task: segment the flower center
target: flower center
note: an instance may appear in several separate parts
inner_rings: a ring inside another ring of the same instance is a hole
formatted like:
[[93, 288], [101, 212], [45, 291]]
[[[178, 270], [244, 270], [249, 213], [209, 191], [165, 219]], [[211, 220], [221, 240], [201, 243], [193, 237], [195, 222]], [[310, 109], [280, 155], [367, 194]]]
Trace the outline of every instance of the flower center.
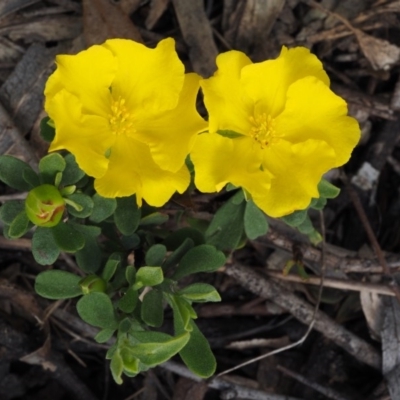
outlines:
[[133, 115], [128, 109], [125, 104], [126, 102], [124, 98], [119, 97], [117, 100], [112, 99], [111, 106], [111, 111], [109, 119], [111, 129], [114, 135], [130, 135], [128, 134], [136, 131], [132, 128], [133, 124]]
[[255, 117], [252, 116], [249, 118], [251, 123], [253, 126], [250, 131], [250, 135], [254, 140], [260, 144], [261, 148], [265, 148], [270, 144], [278, 141], [280, 136], [277, 136], [275, 127], [276, 123], [274, 119], [269, 115], [267, 117], [266, 113], [262, 113], [262, 114]]

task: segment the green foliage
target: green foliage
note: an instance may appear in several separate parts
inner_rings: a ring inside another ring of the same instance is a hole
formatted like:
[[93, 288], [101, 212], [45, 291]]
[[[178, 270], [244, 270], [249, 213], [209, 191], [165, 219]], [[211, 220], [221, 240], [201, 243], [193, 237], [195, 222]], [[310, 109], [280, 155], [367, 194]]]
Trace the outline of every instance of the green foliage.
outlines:
[[76, 252], [76, 260], [79, 267], [85, 272], [90, 273], [94, 273], [98, 271], [101, 265], [102, 259], [101, 254], [101, 250], [97, 240], [98, 236], [101, 234], [101, 230], [99, 227], [87, 225], [83, 225], [75, 223], [70, 225], [81, 234], [84, 240], [84, 247]]
[[114, 215], [114, 220], [117, 227], [123, 235], [129, 235], [135, 232], [139, 224], [140, 219], [141, 215], [141, 210], [137, 206], [136, 200], [136, 196], [117, 198], [117, 206]]
[[293, 227], [297, 227], [303, 223], [306, 220], [307, 216], [307, 210], [302, 210], [294, 212], [292, 214], [285, 216], [281, 218], [286, 224]]
[[71, 154], [69, 154], [64, 157], [66, 165], [62, 175], [61, 184], [65, 186], [72, 185], [73, 185], [80, 181], [85, 175], [85, 173], [81, 170], [76, 162], [75, 157]]
[[24, 175], [25, 171], [29, 171], [30, 174], [35, 173], [30, 166], [26, 163], [12, 156], [8, 155], [0, 155], [0, 180], [12, 188], [21, 191], [29, 191], [33, 186], [24, 179]]
[[339, 194], [341, 190], [323, 178], [318, 185], [318, 189], [320, 196], [325, 198], [330, 199], [336, 198]]
[[246, 204], [244, 215], [244, 228], [246, 235], [250, 240], [254, 240], [258, 237], [266, 234], [268, 230], [268, 223], [264, 214], [254, 203], [251, 199]]
[[163, 243], [168, 249], [173, 251], [180, 247], [183, 242], [190, 238], [194, 245], [198, 245], [205, 244], [205, 239], [203, 234], [198, 230], [190, 227], [186, 227], [176, 230], [178, 231], [173, 232], [167, 236]]
[[194, 243], [192, 239], [188, 238], [186, 238], [179, 247], [175, 249], [171, 255], [166, 259], [162, 265], [163, 269], [166, 270], [170, 268], [175, 267], [181, 260], [184, 255], [190, 250], [194, 247]]
[[85, 239], [83, 235], [74, 228], [71, 224], [62, 222], [61, 223], [52, 228], [53, 237], [57, 245], [61, 251], [69, 252], [74, 253], [83, 248], [85, 244]]
[[141, 313], [141, 317], [144, 322], [148, 325], [152, 327], [159, 327], [162, 325], [164, 317], [163, 302], [163, 295], [161, 291], [156, 289], [153, 289], [146, 293], [144, 297], [142, 302]]
[[221, 297], [214, 287], [208, 284], [202, 283], [195, 283], [185, 288], [180, 290], [177, 294], [181, 296], [187, 300], [194, 302], [217, 302], [221, 301]]
[[66, 299], [76, 297], [82, 294], [82, 290], [79, 284], [81, 277], [66, 271], [58, 270], [48, 270], [38, 274], [35, 281], [35, 289], [38, 294], [49, 299]]
[[225, 264], [226, 258], [224, 254], [220, 251], [216, 250], [215, 246], [207, 245], [201, 245], [193, 248], [186, 253], [182, 258], [173, 276], [173, 279], [178, 280], [188, 275], [200, 272], [213, 272]]
[[167, 250], [165, 246], [161, 244], [158, 244], [151, 246], [147, 252], [145, 257], [145, 261], [146, 265], [151, 266], [160, 266], [162, 263], [164, 259], [167, 252]]
[[32, 226], [32, 225], [29, 220], [25, 211], [21, 211], [15, 218], [9, 226], [8, 235], [11, 239], [15, 239], [20, 237], [24, 235]]
[[134, 346], [126, 347], [132, 356], [138, 358], [140, 362], [141, 362], [149, 367], [155, 366], [168, 360], [180, 351], [189, 341], [190, 335], [186, 332], [174, 337], [158, 332], [136, 332], [131, 334], [136, 342]]
[[112, 215], [117, 207], [117, 201], [112, 198], [105, 198], [101, 196], [96, 193], [92, 198], [93, 204], [93, 208], [90, 217], [91, 222], [99, 223], [105, 220]]
[[91, 325], [105, 329], [113, 329], [117, 328], [118, 324], [111, 299], [107, 294], [98, 292], [91, 292], [80, 299], [77, 304], [77, 310], [80, 317], [86, 322]]
[[145, 286], [155, 286], [163, 282], [164, 277], [163, 276], [163, 272], [161, 267], [145, 266], [139, 269], [136, 274], [135, 288], [138, 289]]
[[41, 120], [40, 125], [40, 131], [39, 131], [42, 138], [47, 142], [52, 142], [55, 136], [55, 130], [54, 126], [48, 115]]
[[196, 324], [191, 319], [190, 324], [191, 326], [190, 339], [185, 347], [179, 353], [183, 361], [192, 372], [203, 378], [208, 378], [214, 374], [216, 369], [216, 361], [209, 344], [207, 340], [198, 328]]
[[105, 328], [98, 332], [98, 333], [94, 338], [94, 340], [98, 343], [105, 343], [110, 340], [113, 336], [115, 332], [115, 329], [109, 328]]
[[[66, 197], [68, 200], [67, 205], [67, 209], [69, 214], [78, 218], [84, 218], [89, 217], [92, 213], [94, 206], [93, 201], [91, 197], [82, 193], [74, 193]], [[77, 204], [80, 207], [76, 207]], [[72, 205], [74, 202], [75, 206]]]
[[10, 225], [19, 214], [25, 209], [24, 202], [19, 200], [11, 200], [3, 204], [0, 208], [0, 220], [4, 223], [8, 225]]
[[138, 298], [138, 291], [130, 287], [126, 292], [123, 297], [119, 300], [118, 305], [119, 309], [124, 312], [128, 314], [133, 312], [137, 304]]
[[109, 257], [103, 270], [102, 275], [103, 279], [107, 282], [111, 280], [111, 279], [114, 275], [116, 271], [118, 266], [120, 265], [122, 259], [120, 253], [112, 253]]
[[43, 183], [54, 184], [56, 175], [59, 172], [63, 172], [66, 167], [66, 162], [60, 154], [56, 153], [51, 153], [42, 158], [39, 163], [39, 169], [41, 178]]
[[60, 249], [55, 240], [53, 234], [52, 230], [49, 228], [45, 228], [37, 227], [37, 228], [33, 235], [32, 240], [32, 252], [36, 262], [42, 265], [50, 265], [54, 263], [57, 259], [60, 253]]
[[213, 245], [220, 250], [234, 250], [239, 244], [244, 232], [244, 215], [246, 204], [243, 200], [243, 195], [242, 191], [239, 191], [218, 210], [214, 216], [205, 234], [206, 243]]
[[168, 221], [169, 218], [168, 215], [160, 213], [161, 212], [155, 212], [150, 214], [149, 214], [144, 217], [140, 220], [140, 225], [141, 227], [155, 225], [160, 225]]

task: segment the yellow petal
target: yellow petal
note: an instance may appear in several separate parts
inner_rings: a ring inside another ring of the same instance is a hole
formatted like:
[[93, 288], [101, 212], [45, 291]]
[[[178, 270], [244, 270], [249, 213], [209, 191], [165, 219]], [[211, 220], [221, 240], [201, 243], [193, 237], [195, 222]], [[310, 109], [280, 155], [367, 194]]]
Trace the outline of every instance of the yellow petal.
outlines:
[[253, 100], [256, 105], [255, 114], [265, 113], [274, 117], [276, 116], [283, 110], [286, 98], [287, 91], [290, 85], [298, 80], [307, 76], [313, 76], [319, 79], [327, 85], [329, 85], [329, 79], [323, 68], [322, 64], [315, 55], [311, 54], [307, 48], [301, 47], [290, 49], [283, 47], [280, 56], [276, 59], [253, 64], [244, 67], [242, 71], [241, 82], [248, 96]]
[[292, 144], [284, 140], [280, 140], [279, 142], [265, 148], [263, 166], [270, 171], [273, 175], [270, 188], [267, 192], [258, 190], [250, 192], [255, 203], [267, 214], [272, 217], [280, 217], [291, 213], [297, 210], [305, 209], [309, 204], [312, 197], [316, 198], [319, 197], [317, 186], [323, 174], [329, 170], [335, 162], [335, 152], [329, 145], [322, 141], [314, 140], [308, 140], [304, 142], [296, 144]]
[[243, 53], [236, 51], [229, 51], [218, 56], [216, 61], [218, 68], [217, 72], [210, 78], [200, 82], [204, 95], [204, 101], [209, 114], [209, 128], [210, 132], [215, 132], [218, 130], [232, 130], [242, 134], [246, 134], [250, 131], [251, 127], [249, 116], [253, 114], [253, 104], [243, 91], [240, 81], [240, 76], [242, 68], [251, 63], [250, 59]]
[[155, 49], [148, 48], [141, 44], [130, 40], [120, 39], [110, 39], [104, 44], [115, 56], [118, 61], [118, 71], [112, 85], [113, 98], [124, 98], [128, 106], [135, 114], [138, 119], [150, 117], [156, 113], [170, 109], [176, 106], [184, 82], [184, 67], [175, 50], [175, 43], [172, 37], [159, 42]]
[[180, 170], [185, 162], [185, 159], [192, 147], [197, 133], [203, 131], [207, 128], [207, 124], [199, 114], [196, 109], [196, 97], [198, 92], [200, 76], [196, 74], [193, 73], [185, 75], [184, 85], [176, 107], [163, 113], [156, 115], [152, 118], [139, 121], [135, 124], [136, 134], [139, 140], [149, 144], [153, 160], [163, 169], [173, 172]]
[[209, 193], [219, 191], [229, 182], [239, 187], [243, 187], [251, 193], [255, 188], [261, 191], [269, 189], [270, 176], [268, 172], [261, 171], [260, 167], [262, 158], [261, 148], [251, 139], [247, 137], [235, 139], [231, 139], [215, 134], [208, 133], [199, 135], [196, 140], [195, 144], [191, 153], [191, 159], [195, 167], [195, 182], [196, 186], [200, 191]]
[[312, 77], [307, 77], [296, 82], [290, 86], [287, 95], [287, 100], [284, 111], [276, 118], [276, 130], [279, 134], [283, 134], [285, 139], [293, 143], [298, 143], [311, 139], [322, 140], [329, 144], [336, 152], [336, 160], [331, 167], [340, 166], [347, 162], [360, 137], [360, 129], [358, 123], [354, 118], [347, 116], [347, 106], [345, 101], [341, 98], [333, 93], [326, 85], [317, 79]]
[[62, 90], [47, 100], [46, 107], [49, 116], [54, 121], [56, 130], [55, 137], [50, 146], [50, 151], [62, 150], [63, 149], [70, 151], [76, 158], [76, 160], [81, 169], [91, 176], [96, 177], [101, 177], [107, 169], [108, 165], [108, 159], [104, 156], [107, 149], [111, 147], [115, 139], [109, 129], [108, 121], [102, 117], [95, 115], [88, 115], [82, 114], [82, 106], [77, 97], [65, 90]]
[[116, 73], [116, 62], [112, 53], [104, 47], [95, 45], [84, 51], [76, 55], [60, 55], [56, 57], [57, 70], [51, 75], [46, 84], [45, 91], [46, 101], [45, 106], [46, 112], [48, 107], [47, 102], [58, 92], [63, 88], [78, 97], [84, 109], [89, 112], [106, 117], [110, 111], [108, 106], [110, 95], [109, 89]]
[[188, 186], [190, 181], [190, 175], [185, 165], [176, 173], [172, 173], [161, 169], [155, 164], [151, 156], [149, 148], [144, 144], [126, 136], [120, 135], [111, 150], [109, 166], [108, 170], [102, 178], [95, 180], [95, 189], [102, 197], [122, 197], [136, 194], [139, 207], [143, 199], [149, 204], [153, 206], [159, 207], [165, 204], [176, 191], [183, 193]]

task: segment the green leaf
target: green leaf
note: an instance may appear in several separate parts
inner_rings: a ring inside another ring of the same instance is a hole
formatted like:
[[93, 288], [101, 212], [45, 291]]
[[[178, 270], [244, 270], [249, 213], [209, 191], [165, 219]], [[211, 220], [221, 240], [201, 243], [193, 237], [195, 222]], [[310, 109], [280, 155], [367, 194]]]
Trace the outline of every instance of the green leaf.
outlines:
[[191, 331], [192, 329], [190, 322], [192, 318], [196, 318], [197, 316], [192, 307], [188, 302], [188, 301], [181, 297], [177, 295], [170, 295], [166, 297], [173, 311], [174, 319], [174, 324], [176, 333], [181, 333], [185, 331]]
[[77, 211], [74, 207], [67, 203], [67, 207], [68, 213], [76, 217], [81, 218], [85, 218], [91, 215], [94, 206], [93, 201], [91, 197], [82, 193], [75, 193], [68, 196], [67, 199], [77, 204], [81, 207], [81, 211]]
[[205, 239], [203, 234], [199, 230], [189, 227], [185, 227], [173, 232], [165, 239], [163, 243], [167, 248], [168, 250], [173, 251], [180, 247], [185, 240], [191, 239], [194, 245], [198, 245], [205, 244]]
[[161, 212], [154, 212], [154, 213], [147, 215], [140, 220], [140, 226], [159, 225], [160, 225], [168, 221], [169, 218], [168, 215], [160, 213]]
[[24, 202], [20, 200], [12, 200], [5, 202], [0, 208], [0, 220], [6, 224], [10, 225], [14, 220], [25, 208]]
[[197, 302], [217, 302], [221, 301], [221, 297], [214, 287], [208, 284], [202, 283], [195, 283], [185, 288], [180, 290], [177, 294], [181, 296], [190, 301]]
[[52, 142], [55, 136], [55, 129], [53, 125], [54, 124], [50, 125], [51, 121], [49, 117], [47, 116], [41, 120], [40, 125], [40, 136], [47, 142]]
[[101, 230], [99, 227], [86, 225], [76, 224], [71, 223], [72, 227], [82, 235], [84, 239], [84, 247], [80, 250], [77, 251], [75, 255], [78, 266], [85, 272], [90, 273], [94, 273], [98, 271], [101, 266], [102, 258], [102, 253], [97, 238], [101, 234]]
[[266, 217], [262, 211], [256, 206], [252, 200], [249, 200], [246, 205], [244, 216], [244, 229], [247, 237], [251, 240], [253, 240], [261, 236], [266, 234], [268, 230], [268, 223]]
[[144, 297], [142, 302], [141, 313], [141, 317], [144, 322], [148, 325], [152, 327], [159, 327], [162, 325], [164, 316], [163, 303], [163, 295], [161, 291], [155, 289], [146, 293]]
[[322, 179], [318, 185], [318, 190], [321, 197], [323, 197], [331, 199], [335, 198], [339, 195], [340, 191], [340, 189], [324, 179]]
[[246, 135], [241, 134], [231, 130], [218, 130], [216, 133], [224, 137], [233, 139], [236, 138], [243, 137]]
[[315, 199], [312, 200], [317, 200], [309, 207], [318, 210], [323, 210], [325, 206], [327, 203], [327, 198], [323, 197], [319, 197], [321, 198]]
[[38, 274], [35, 281], [35, 291], [43, 297], [50, 299], [66, 299], [76, 297], [82, 295], [82, 291], [79, 284], [81, 277], [66, 271], [58, 270], [48, 270]]
[[129, 235], [135, 232], [139, 224], [140, 219], [141, 215], [141, 210], [137, 206], [136, 199], [136, 195], [128, 197], [117, 198], [117, 207], [114, 214], [114, 220], [117, 227], [123, 235]]
[[312, 232], [307, 235], [311, 243], [315, 245], [318, 245], [323, 239], [322, 235], [316, 230], [314, 229]]
[[151, 266], [146, 266], [139, 268], [136, 274], [135, 288], [139, 289], [144, 286], [154, 286], [159, 284], [163, 282], [164, 277], [163, 276], [163, 272], [161, 267]]
[[31, 169], [24, 169], [23, 173], [22, 174], [24, 180], [33, 188], [40, 185], [41, 183], [39, 177], [37, 173]]
[[232, 250], [237, 247], [243, 235], [244, 229], [244, 215], [246, 204], [243, 200], [239, 205], [233, 203], [238, 200], [237, 195], [243, 195], [241, 191], [226, 202], [216, 213], [205, 233], [206, 243], [216, 246], [219, 250]]
[[60, 249], [61, 250], [67, 252], [74, 253], [83, 248], [85, 244], [85, 239], [83, 235], [75, 229], [73, 227], [71, 224], [61, 222], [50, 230], [53, 232], [54, 239]]
[[45, 228], [37, 227], [33, 235], [32, 242], [32, 251], [35, 261], [42, 265], [50, 265], [54, 263], [57, 259], [60, 253], [60, 249], [55, 241], [51, 228]]
[[190, 333], [190, 339], [186, 346], [179, 353], [183, 361], [192, 372], [203, 378], [207, 378], [213, 375], [216, 369], [216, 361], [209, 344], [207, 340], [192, 320], [191, 323], [192, 330]]
[[84, 171], [81, 170], [76, 162], [75, 157], [71, 154], [69, 154], [64, 157], [66, 164], [66, 166], [64, 170], [62, 175], [61, 184], [64, 186], [73, 185], [75, 184], [82, 179], [85, 175]]
[[297, 228], [301, 233], [305, 234], [309, 234], [313, 232], [315, 228], [314, 227], [308, 215], [307, 215], [305, 219], [301, 224], [297, 226]]
[[148, 250], [145, 257], [145, 261], [146, 265], [151, 266], [160, 266], [162, 263], [164, 259], [167, 252], [167, 250], [165, 246], [161, 244], [156, 244], [152, 246], [148, 249]]
[[[126, 349], [133, 355], [131, 356], [137, 357], [140, 361], [148, 366], [155, 366], [160, 364], [170, 359], [182, 349], [188, 342], [190, 337], [189, 333], [184, 333], [174, 337], [172, 337], [167, 340], [162, 342], [148, 343], [140, 343]], [[148, 332], [144, 332], [142, 333], [135, 333], [137, 338], [140, 334], [145, 337]]]
[[118, 305], [119, 309], [125, 313], [129, 314], [133, 312], [137, 304], [138, 298], [138, 294], [137, 290], [136, 290], [131, 287], [130, 287], [121, 299], [119, 300]]
[[90, 220], [96, 223], [99, 223], [105, 220], [113, 214], [117, 207], [117, 203], [116, 199], [112, 198], [105, 198], [101, 196], [96, 193], [92, 198], [93, 202], [93, 210], [90, 216]]
[[217, 270], [224, 265], [226, 258], [222, 252], [217, 250], [214, 246], [208, 245], [201, 245], [195, 247], [187, 252], [182, 258], [179, 264], [177, 269], [172, 278], [173, 279], [178, 280], [186, 276], [194, 273], [203, 272], [213, 272]]
[[124, 372], [124, 374], [128, 372], [129, 376], [135, 376], [141, 371], [140, 366], [140, 361], [130, 352], [130, 348], [128, 347], [123, 347], [120, 349], [120, 353], [123, 360]]
[[125, 236], [125, 235], [121, 237], [121, 243], [123, 247], [127, 250], [137, 249], [140, 243], [140, 236], [135, 233], [133, 233], [133, 234]]
[[64, 159], [60, 154], [56, 153], [52, 153], [45, 156], [40, 160], [39, 165], [39, 170], [44, 183], [50, 184], [54, 184], [56, 175], [59, 172], [63, 172], [66, 167], [66, 163]]
[[21, 212], [20, 212], [10, 225], [9, 228], [8, 234], [11, 239], [15, 239], [20, 237], [24, 235], [33, 225], [31, 224], [25, 211], [25, 210]]
[[120, 253], [115, 252], [110, 255], [103, 270], [102, 274], [102, 278], [107, 282], [109, 282], [114, 275], [116, 271], [117, 268], [121, 262], [122, 258]]
[[194, 247], [194, 243], [192, 239], [188, 238], [184, 240], [184, 241], [164, 262], [162, 265], [163, 269], [166, 270], [170, 268], [174, 267], [179, 263], [182, 258], [188, 251]]
[[121, 377], [123, 372], [123, 361], [119, 351], [115, 351], [111, 359], [110, 367], [111, 373], [115, 382], [118, 384], [122, 384], [123, 382]]
[[8, 155], [0, 155], [0, 180], [10, 187], [17, 190], [22, 191], [29, 191], [33, 187], [23, 178], [25, 171], [29, 170], [34, 173], [33, 169], [26, 163], [12, 156]]
[[130, 285], [133, 285], [136, 279], [136, 270], [134, 266], [132, 265], [128, 265], [126, 268], [125, 274], [126, 280]]
[[86, 322], [91, 325], [102, 328], [116, 329], [118, 324], [116, 318], [113, 305], [108, 295], [100, 292], [91, 292], [80, 299], [77, 304], [77, 310], [80, 317]]
[[94, 340], [98, 343], [105, 343], [111, 339], [115, 331], [115, 329], [105, 328], [107, 329], [102, 329], [94, 338]]
[[306, 220], [307, 216], [307, 209], [304, 210], [296, 211], [289, 215], [285, 216], [281, 218], [286, 224], [292, 227], [297, 227], [303, 223]]

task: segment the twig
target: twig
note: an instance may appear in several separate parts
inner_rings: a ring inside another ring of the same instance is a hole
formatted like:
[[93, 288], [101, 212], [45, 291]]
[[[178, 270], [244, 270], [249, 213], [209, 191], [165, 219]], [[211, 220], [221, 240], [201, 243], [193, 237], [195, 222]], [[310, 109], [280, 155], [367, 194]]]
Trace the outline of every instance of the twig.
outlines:
[[[282, 287], [277, 283], [266, 278], [249, 267], [243, 266], [238, 264], [227, 266], [224, 272], [228, 275], [234, 278], [244, 287], [253, 293], [270, 300], [291, 313], [292, 315], [305, 324], [309, 325], [313, 319], [314, 309], [311, 305], [290, 291]], [[337, 323], [321, 311], [318, 311], [316, 317], [314, 328], [318, 331], [341, 347], [360, 361], [376, 369], [381, 369], [381, 357], [378, 351], [369, 344], [352, 333]]]
[[359, 198], [356, 192], [350, 184], [347, 178], [343, 172], [342, 179], [346, 186], [349, 196], [352, 201], [357, 213], [364, 228], [371, 244], [380, 263], [383, 269], [385, 275], [391, 279], [390, 286], [396, 297], [400, 304], [400, 289], [389, 268], [387, 265], [384, 255], [373, 230], [370, 224], [367, 216]]
[[[228, 398], [241, 398], [257, 400], [301, 400], [301, 399], [283, 395], [274, 394], [240, 385], [223, 378], [216, 377], [209, 381], [207, 381], [207, 385], [211, 388], [223, 391], [229, 391], [229, 394], [232, 394], [232, 397], [225, 397]], [[191, 372], [185, 367], [173, 361], [168, 361], [161, 365], [161, 367], [182, 376], [197, 382], [202, 382], [201, 378]]]
[[349, 400], [349, 398], [345, 397], [334, 390], [330, 388], [327, 388], [315, 382], [309, 380], [303, 376], [292, 371], [278, 364], [277, 369], [287, 375], [320, 393], [329, 398], [333, 400]]
[[[369, 282], [348, 281], [339, 279], [325, 278], [324, 286], [327, 287], [344, 290], [349, 290], [356, 291], [360, 292], [366, 290], [366, 291], [389, 296], [395, 296], [394, 292], [389, 288], [385, 285], [369, 283]], [[297, 275], [285, 275], [278, 271], [274, 271], [268, 270], [267, 274], [274, 278], [285, 281], [295, 282], [305, 284], [320, 285], [321, 281], [319, 277], [315, 276], [311, 276], [306, 279], [304, 279]]]
[[257, 357], [249, 360], [234, 367], [224, 371], [218, 374], [217, 377], [219, 377], [250, 364], [261, 360], [276, 354], [286, 351], [299, 345], [303, 344], [308, 337], [312, 330], [315, 324], [316, 320], [316, 316], [320, 305], [322, 294], [326, 267], [325, 266], [325, 229], [324, 218], [321, 210], [320, 215], [321, 229], [323, 238], [322, 242], [321, 259], [321, 278], [318, 295], [317, 301], [313, 312], [311, 321], [305, 334], [297, 341], [286, 346], [281, 347], [277, 349]]

